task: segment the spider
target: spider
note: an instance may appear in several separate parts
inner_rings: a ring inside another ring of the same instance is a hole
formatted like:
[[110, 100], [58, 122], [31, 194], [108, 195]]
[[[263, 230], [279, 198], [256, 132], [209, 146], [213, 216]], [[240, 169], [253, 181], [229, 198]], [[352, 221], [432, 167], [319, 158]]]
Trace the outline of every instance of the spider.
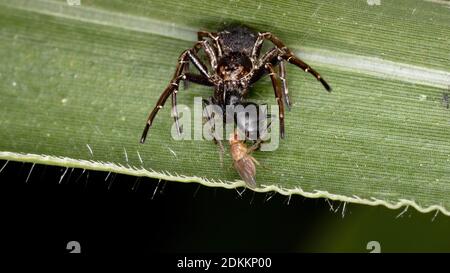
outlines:
[[[180, 56], [172, 79], [157, 101], [156, 105], [149, 115], [140, 142], [144, 143], [148, 132], [157, 113], [163, 106], [171, 94], [172, 110], [176, 125], [177, 133], [181, 132], [178, 122], [177, 101], [177, 96], [180, 81], [196, 83], [202, 85], [214, 87], [213, 96], [203, 102], [207, 104], [215, 104], [225, 109], [225, 105], [237, 105], [242, 103], [243, 99], [249, 92], [251, 86], [264, 76], [268, 74], [271, 80], [275, 96], [279, 109], [280, 138], [284, 138], [285, 133], [284, 124], [284, 102], [290, 110], [291, 104], [286, 79], [286, 72], [285, 61], [293, 64], [312, 75], [320, 82], [329, 93], [331, 88], [318, 72], [293, 54], [278, 37], [269, 32], [256, 32], [244, 26], [233, 26], [217, 32], [198, 31], [198, 40], [193, 47], [184, 51]], [[265, 40], [269, 41], [275, 46], [260, 57], [261, 48]], [[201, 60], [198, 53], [202, 48], [209, 62], [208, 66]], [[194, 65], [199, 73], [189, 73], [189, 63]], [[274, 68], [279, 65], [278, 74]], [[281, 79], [281, 86], [277, 79]]]

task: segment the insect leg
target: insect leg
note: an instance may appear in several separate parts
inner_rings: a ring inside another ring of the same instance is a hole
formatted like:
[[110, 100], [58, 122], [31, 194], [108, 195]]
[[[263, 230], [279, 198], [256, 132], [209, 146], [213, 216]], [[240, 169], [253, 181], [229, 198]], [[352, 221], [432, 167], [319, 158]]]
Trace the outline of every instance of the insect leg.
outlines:
[[261, 144], [263, 141], [260, 139], [258, 139], [253, 145], [248, 148], [247, 153], [249, 154], [260, 148]]
[[276, 73], [271, 63], [267, 63], [266, 62], [265, 67], [269, 73], [272, 83], [276, 99], [277, 102], [279, 107], [279, 111], [280, 131], [280, 137], [284, 139], [284, 107], [282, 91], [281, 91], [276, 77]]

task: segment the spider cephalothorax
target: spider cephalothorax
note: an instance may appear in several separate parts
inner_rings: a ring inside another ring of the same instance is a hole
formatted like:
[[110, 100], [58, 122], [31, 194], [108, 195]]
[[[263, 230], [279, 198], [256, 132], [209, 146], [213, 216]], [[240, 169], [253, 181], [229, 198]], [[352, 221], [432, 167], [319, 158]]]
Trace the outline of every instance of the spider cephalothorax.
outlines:
[[[270, 75], [275, 95], [279, 108], [280, 136], [284, 139], [284, 103], [290, 108], [291, 103], [287, 89], [285, 62], [291, 63], [311, 74], [322, 83], [327, 91], [331, 91], [330, 85], [312, 68], [294, 55], [279, 39], [269, 32], [255, 32], [244, 26], [236, 26], [217, 32], [210, 32], [202, 31], [198, 32], [198, 40], [192, 48], [186, 50], [180, 55], [174, 76], [160, 97], [149, 116], [141, 138], [141, 143], [144, 143], [147, 134], [158, 111], [162, 108], [168, 97], [172, 95], [172, 107], [178, 132], [180, 132], [178, 124], [178, 114], [176, 108], [176, 98], [180, 81], [191, 82], [214, 87], [214, 92], [212, 97], [204, 102], [208, 104], [216, 104], [224, 109], [226, 105], [236, 105], [240, 104], [249, 91], [249, 87], [265, 75]], [[269, 40], [275, 46], [260, 56], [261, 46], [265, 40]], [[208, 65], [204, 65], [198, 54], [202, 48], [208, 60]], [[189, 62], [194, 65], [198, 73], [189, 73]], [[278, 72], [274, 69], [278, 66]], [[281, 84], [277, 81], [279, 77]]]

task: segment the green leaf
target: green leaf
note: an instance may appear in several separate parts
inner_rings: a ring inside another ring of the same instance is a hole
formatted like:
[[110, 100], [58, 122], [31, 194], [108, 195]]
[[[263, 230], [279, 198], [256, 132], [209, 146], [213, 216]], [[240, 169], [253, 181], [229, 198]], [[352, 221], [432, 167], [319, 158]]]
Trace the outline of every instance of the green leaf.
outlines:
[[[138, 143], [147, 115], [173, 74], [178, 56], [183, 50], [192, 46], [199, 29], [215, 30], [224, 23], [241, 22], [262, 31], [271, 31], [324, 76], [335, 90], [327, 94], [314, 78], [292, 66], [288, 67], [288, 81], [294, 105], [291, 111], [286, 113], [286, 136], [276, 151], [253, 153], [261, 165], [257, 170], [258, 191], [276, 191], [288, 195], [293, 194], [396, 208], [407, 205], [424, 212], [436, 210], [450, 216], [450, 112], [448, 105], [450, 78], [450, 1], [377, 1], [373, 0], [331, 1], [194, 1], [103, 1], [81, 0], [79, 6], [67, 5], [77, 1], [23, 0], [0, 0], [0, 8], [0, 107], [0, 159], [21, 161], [100, 170], [231, 188], [245, 185], [231, 166], [231, 158], [227, 153], [221, 167], [217, 146], [210, 141], [176, 141], [171, 138], [172, 119], [168, 107], [159, 113], [145, 145]], [[274, 105], [273, 91], [267, 78], [253, 87], [252, 98]], [[179, 93], [178, 102], [192, 107], [194, 97], [211, 95], [210, 89], [193, 85], [187, 90]]]

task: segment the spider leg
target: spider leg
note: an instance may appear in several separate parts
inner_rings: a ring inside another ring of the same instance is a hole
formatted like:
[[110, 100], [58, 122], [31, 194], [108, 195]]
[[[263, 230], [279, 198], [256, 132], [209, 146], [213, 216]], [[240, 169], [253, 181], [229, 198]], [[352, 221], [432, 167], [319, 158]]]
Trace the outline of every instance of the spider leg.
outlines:
[[[211, 84], [210, 77], [207, 70], [205, 66], [198, 57], [193, 49], [188, 49], [181, 54], [173, 76], [169, 84], [160, 96], [155, 106], [152, 111], [149, 115], [141, 137], [140, 143], [144, 143], [148, 132], [157, 113], [164, 105], [167, 99], [175, 90], [178, 91], [179, 84], [180, 80], [184, 79], [188, 79], [186, 75], [182, 73], [186, 64], [190, 60], [199, 71], [204, 78]], [[174, 99], [172, 96], [172, 99], [175, 107], [174, 113], [176, 110], [176, 94]], [[199, 77], [194, 77], [190, 73], [191, 78], [200, 79]], [[178, 126], [176, 131], [180, 132]]]
[[217, 69], [217, 59], [215, 51], [209, 42], [210, 41], [202, 40], [204, 41], [200, 41], [195, 44], [194, 48], [196, 51], [197, 52], [202, 48], [203, 48], [210, 63], [211, 67], [214, 71]]
[[[253, 70], [250, 76], [249, 83], [252, 84], [268, 73], [271, 79], [276, 98], [279, 108], [280, 132], [280, 137], [284, 139], [284, 110], [283, 95], [285, 91], [281, 91], [276, 77], [277, 73], [275, 71], [273, 67], [278, 64], [279, 60], [279, 48], [273, 48], [264, 55], [259, 61], [257, 66]], [[289, 97], [287, 102], [290, 103]], [[285, 77], [285, 71], [283, 75]], [[290, 104], [287, 105], [290, 107]], [[281, 75], [281, 68], [280, 73]]]
[[197, 33], [198, 37], [198, 41], [204, 40], [202, 39], [204, 38], [209, 38], [214, 39], [217, 35], [217, 33], [215, 32], [202, 31], [198, 31]]
[[192, 63], [198, 70], [200, 73], [200, 74], [209, 79], [212, 77], [209, 75], [207, 67], [204, 64], [200, 59], [198, 56], [196, 51], [198, 51], [199, 50], [190, 49], [186, 51], [185, 51], [189, 59]]
[[[199, 75], [188, 73], [184, 73], [182, 79], [183, 80], [185, 84], [191, 82], [207, 86], [212, 86], [215, 85], [211, 82], [205, 77], [201, 75]], [[179, 90], [177, 85], [172, 93], [172, 114], [174, 118], [178, 135], [181, 135], [182, 131], [182, 129], [179, 125], [179, 117], [177, 109], [177, 103], [176, 96]], [[185, 67], [184, 66], [183, 71], [185, 71], [185, 68], [189, 63], [185, 63]]]
[[[264, 131], [261, 131], [260, 127], [259, 129], [258, 127], [259, 136], [258, 141], [254, 143], [257, 143], [259, 141], [260, 143], [265, 142], [260, 138], [263, 137], [266, 133], [267, 135], [269, 128], [271, 131], [272, 119], [276, 118], [274, 117], [276, 116], [269, 113], [266, 113], [266, 123], [261, 124], [264, 125], [265, 125]], [[257, 148], [259, 148], [258, 146]]]
[[321, 75], [307, 64], [293, 54], [292, 53], [288, 53], [288, 54], [282, 56], [284, 59], [290, 63], [295, 65], [307, 72], [313, 75], [317, 80], [321, 82], [324, 87], [328, 92], [332, 92], [332, 89], [329, 85], [321, 76]]
[[[214, 32], [200, 31], [198, 32], [197, 33], [197, 39], [199, 42], [204, 41], [204, 38], [208, 38], [215, 39], [215, 38], [217, 35], [218, 34]], [[189, 63], [187, 63], [184, 68], [184, 71], [182, 71], [186, 74], [189, 73]], [[188, 88], [189, 82], [188, 81], [184, 81], [184, 89], [186, 89]], [[194, 48], [198, 53], [199, 48], [196, 43], [196, 47], [195, 45]], [[207, 52], [206, 48], [205, 51], [208, 56], [209, 57], [211, 63], [211, 59], [209, 55], [211, 53]], [[209, 47], [209, 44], [208, 45]], [[215, 55], [214, 56], [215, 58]], [[215, 67], [214, 68], [215, 70]]]
[[280, 137], [284, 139], [284, 109], [283, 96], [276, 77], [276, 73], [271, 63], [266, 63], [265, 66], [266, 69], [269, 73], [272, 83], [275, 95], [275, 97], [279, 107], [279, 112], [280, 132]]
[[204, 37], [205, 38], [209, 38], [214, 41], [214, 44], [217, 51], [217, 56], [220, 58], [222, 56], [222, 52], [221, 47], [218, 40], [218, 34], [215, 32], [200, 31], [196, 34], [198, 34], [198, 41], [202, 41]]
[[[237, 128], [236, 130], [240, 131], [244, 131], [246, 139], [255, 143], [258, 141], [262, 141], [260, 137], [268, 132], [266, 131], [270, 128], [272, 116], [271, 114], [267, 113], [267, 104], [263, 104], [259, 105], [253, 102], [242, 102], [241, 105], [245, 108], [250, 105], [256, 106], [257, 112], [256, 121], [246, 120], [245, 124], [239, 123], [237, 117], [235, 121]], [[255, 133], [256, 129], [256, 139], [251, 138], [250, 135]], [[265, 107], [265, 109], [261, 109], [261, 105]], [[256, 127], [255, 123], [256, 122]]]
[[[175, 87], [172, 93], [172, 113], [175, 123], [178, 136], [180, 136], [182, 132], [182, 130], [179, 125], [179, 117], [177, 109], [177, 106], [176, 95], [178, 91], [178, 86], [175, 86]], [[186, 82], [188, 81], [183, 81]]]
[[[213, 139], [215, 144], [217, 144], [219, 148], [219, 157], [221, 166], [223, 167], [223, 163], [224, 147], [222, 141], [218, 138], [217, 138], [215, 134], [212, 134]], [[203, 108], [204, 107], [211, 104], [211, 101], [209, 100], [204, 99], [202, 100], [203, 104]], [[212, 114], [208, 112], [207, 108], [205, 108], [207, 116], [207, 121], [208, 121], [212, 118]]]
[[267, 71], [264, 67], [265, 63], [270, 63], [275, 66], [275, 65], [279, 65], [279, 77], [281, 81], [282, 85], [282, 92], [284, 101], [290, 111], [291, 105], [291, 100], [288, 92], [288, 88], [286, 78], [286, 69], [284, 61], [285, 61], [279, 54], [279, 49], [275, 47], [270, 50], [263, 56], [254, 70], [253, 75], [250, 81], [251, 84], [259, 80]]
[[[184, 76], [185, 75], [181, 74], [177, 76], [176, 76], [171, 80], [169, 84], [163, 92], [158, 100], [156, 105], [153, 109], [151, 113], [149, 115], [143, 133], [141, 137], [140, 143], [144, 143], [148, 132], [156, 115], [161, 108], [162, 108], [170, 94], [178, 87], [179, 82]], [[182, 70], [178, 68], [177, 70]]]
[[282, 41], [271, 33], [269, 32], [265, 32], [263, 33], [259, 33], [259, 36], [256, 42], [253, 50], [259, 46], [260, 49], [262, 42], [266, 39], [272, 42], [281, 52], [280, 56], [284, 59], [290, 63], [295, 65], [305, 71], [313, 75], [317, 80], [321, 82], [325, 89], [329, 92], [331, 92], [331, 88], [327, 82], [322, 78], [320, 74], [307, 64], [293, 54], [290, 49], [288, 49]]
[[214, 83], [207, 78], [202, 75], [200, 75], [189, 73], [185, 73], [186, 79], [184, 80], [190, 82], [195, 83], [200, 85], [209, 86], [214, 86]]
[[265, 53], [254, 67], [250, 75], [250, 79], [249, 81], [250, 85], [255, 83], [256, 82], [263, 76], [267, 73], [267, 68], [266, 70], [265, 65], [266, 63], [270, 63], [274, 66], [278, 64], [279, 60], [278, 61], [279, 51], [277, 48], [273, 48], [266, 53]]
[[[185, 74], [185, 75], [189, 73], [190, 69], [189, 68], [189, 62], [186, 62], [184, 65], [183, 70], [183, 74]], [[183, 89], [186, 90], [189, 88], [189, 81], [185, 80], [183, 80]]]
[[288, 88], [286, 78], [286, 69], [284, 61], [281, 57], [278, 57], [279, 61], [280, 61], [279, 66], [279, 77], [281, 81], [282, 85], [282, 90], [284, 101], [287, 106], [287, 107], [290, 112], [291, 106], [291, 100], [288, 92]]

